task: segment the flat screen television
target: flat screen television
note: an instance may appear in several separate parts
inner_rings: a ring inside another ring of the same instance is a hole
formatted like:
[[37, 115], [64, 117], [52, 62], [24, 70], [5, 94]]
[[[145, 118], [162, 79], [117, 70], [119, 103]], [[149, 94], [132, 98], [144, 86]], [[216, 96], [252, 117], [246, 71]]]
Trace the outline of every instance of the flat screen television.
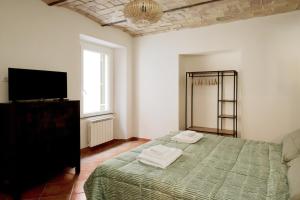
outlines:
[[65, 72], [46, 71], [26, 69], [8, 68], [8, 75], [9, 101], [29, 100], [50, 99], [60, 99], [67, 98], [67, 73]]

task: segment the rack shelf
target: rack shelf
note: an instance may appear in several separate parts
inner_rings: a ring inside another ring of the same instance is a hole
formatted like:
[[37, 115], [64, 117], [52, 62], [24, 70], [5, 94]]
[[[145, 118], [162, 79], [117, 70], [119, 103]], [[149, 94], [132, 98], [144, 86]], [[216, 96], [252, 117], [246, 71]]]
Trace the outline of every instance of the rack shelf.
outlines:
[[226, 102], [235, 103], [237, 101], [235, 100], [219, 100], [219, 102]]
[[228, 115], [222, 114], [224, 115], [219, 115], [219, 118], [225, 118], [234, 119], [237, 117], [234, 115]]

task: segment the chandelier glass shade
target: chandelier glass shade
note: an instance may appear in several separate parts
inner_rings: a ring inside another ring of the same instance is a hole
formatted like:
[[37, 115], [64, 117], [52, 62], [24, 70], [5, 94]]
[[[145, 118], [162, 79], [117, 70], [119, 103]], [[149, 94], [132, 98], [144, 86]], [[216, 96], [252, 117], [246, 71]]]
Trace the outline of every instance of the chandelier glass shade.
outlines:
[[161, 17], [163, 13], [161, 7], [156, 1], [152, 0], [133, 0], [127, 4], [124, 9], [124, 14], [126, 18], [130, 21], [135, 24], [150, 24], [155, 23], [160, 20]]

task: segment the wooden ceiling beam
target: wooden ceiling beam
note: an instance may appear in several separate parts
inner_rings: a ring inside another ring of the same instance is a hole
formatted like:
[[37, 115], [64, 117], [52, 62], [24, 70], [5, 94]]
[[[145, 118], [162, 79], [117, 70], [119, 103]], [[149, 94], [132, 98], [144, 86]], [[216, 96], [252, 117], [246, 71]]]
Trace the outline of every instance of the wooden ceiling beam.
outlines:
[[163, 13], [173, 12], [176, 11], [184, 9], [186, 9], [194, 7], [203, 5], [217, 2], [221, 1], [225, 1], [223, 0], [207, 0], [209, 1], [201, 2], [193, 4], [180, 7], [167, 10], [163, 11]]
[[68, 0], [41, 0], [44, 2], [49, 6], [53, 6], [64, 2]]
[[101, 25], [104, 26], [111, 26], [117, 24], [123, 23], [127, 22], [126, 18], [125, 20], [122, 20], [109, 23], [103, 24]]

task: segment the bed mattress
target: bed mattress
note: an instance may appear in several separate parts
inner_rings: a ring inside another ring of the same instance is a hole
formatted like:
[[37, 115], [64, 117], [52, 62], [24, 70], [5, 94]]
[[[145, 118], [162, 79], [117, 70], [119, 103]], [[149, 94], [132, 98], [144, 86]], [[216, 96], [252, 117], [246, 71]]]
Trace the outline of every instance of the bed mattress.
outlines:
[[[281, 145], [212, 135], [207, 135], [195, 144], [187, 144], [175, 142], [170, 139], [175, 133], [173, 133], [140, 146], [133, 150], [122, 154], [101, 164], [90, 176], [84, 186], [84, 189], [88, 200], [154, 200], [244, 200], [284, 200], [289, 199], [287, 177], [287, 166], [281, 162]], [[143, 164], [136, 160], [137, 155], [144, 149], [157, 144], [161, 144], [171, 147], [175, 147], [183, 150], [183, 155], [165, 169], [161, 169]]]

